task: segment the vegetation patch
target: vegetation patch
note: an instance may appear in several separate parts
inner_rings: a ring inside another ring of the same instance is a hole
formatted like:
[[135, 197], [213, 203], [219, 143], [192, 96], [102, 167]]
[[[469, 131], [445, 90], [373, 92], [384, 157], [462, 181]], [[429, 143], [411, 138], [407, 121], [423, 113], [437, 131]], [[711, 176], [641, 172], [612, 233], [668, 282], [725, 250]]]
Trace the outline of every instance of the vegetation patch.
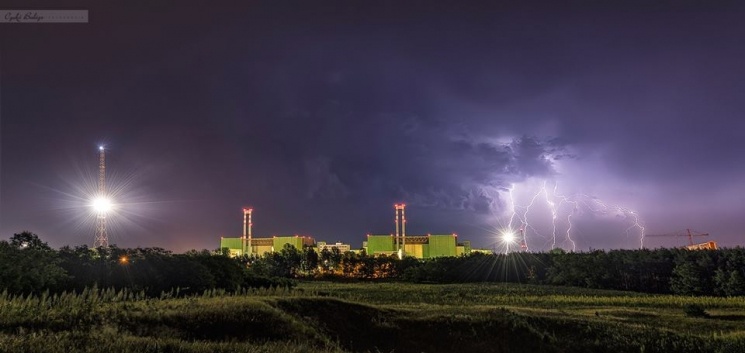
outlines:
[[703, 306], [702, 306], [698, 304], [687, 304], [683, 309], [685, 315], [689, 317], [706, 318], [710, 317], [709, 313], [707, 313]]
[[[0, 352], [310, 352], [609, 352], [745, 352], [745, 301], [740, 271], [745, 260], [744, 249], [696, 252], [673, 250], [498, 255], [437, 259], [420, 262], [415, 259], [376, 258], [347, 254], [324, 261], [321, 277], [364, 280], [334, 282], [302, 281], [319, 274], [302, 256], [313, 256], [307, 248], [301, 253], [289, 248], [265, 258], [235, 259], [202, 251], [175, 255], [161, 249], [74, 248], [52, 249], [32, 234], [22, 232], [0, 246]], [[501, 260], [525, 264], [530, 271], [520, 274], [521, 268], [513, 266], [515, 272], [495, 271]], [[407, 283], [400, 280], [436, 282], [427, 284]], [[655, 293], [631, 292], [640, 289]]]

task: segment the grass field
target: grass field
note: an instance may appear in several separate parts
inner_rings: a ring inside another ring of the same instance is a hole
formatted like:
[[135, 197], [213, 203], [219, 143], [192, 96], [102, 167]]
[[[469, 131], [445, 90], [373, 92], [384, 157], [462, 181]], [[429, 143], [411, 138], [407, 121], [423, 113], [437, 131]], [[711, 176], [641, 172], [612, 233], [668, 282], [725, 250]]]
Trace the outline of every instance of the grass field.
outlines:
[[[678, 297], [560, 287], [502, 284], [463, 284], [443, 285], [388, 283], [356, 283], [302, 282], [294, 289], [261, 289], [235, 295], [211, 292], [198, 297], [180, 298], [145, 298], [137, 293], [89, 290], [81, 294], [34, 297], [13, 297], [0, 294], [0, 352], [50, 352], [86, 351], [91, 352], [485, 352], [745, 352], [745, 298]], [[706, 310], [708, 317], [686, 316], [685, 307], [696, 304]]]

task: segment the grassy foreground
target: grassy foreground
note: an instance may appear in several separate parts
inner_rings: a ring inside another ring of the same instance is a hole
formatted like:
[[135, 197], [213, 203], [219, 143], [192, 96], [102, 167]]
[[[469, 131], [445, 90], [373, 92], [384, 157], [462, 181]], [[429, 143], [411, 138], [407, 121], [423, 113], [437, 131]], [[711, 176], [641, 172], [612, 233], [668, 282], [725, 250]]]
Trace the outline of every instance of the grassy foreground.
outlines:
[[[505, 284], [464, 284], [442, 285], [388, 283], [366, 283], [344, 284], [321, 282], [306, 282], [293, 289], [261, 289], [233, 295], [210, 291], [199, 297], [147, 299], [135, 293], [91, 290], [81, 294], [20, 298], [0, 294], [0, 351], [5, 352], [284, 352], [680, 352], [745, 352], [745, 298], [725, 298], [664, 296], [558, 287]], [[693, 304], [706, 308], [707, 317], [686, 316], [685, 308]]]

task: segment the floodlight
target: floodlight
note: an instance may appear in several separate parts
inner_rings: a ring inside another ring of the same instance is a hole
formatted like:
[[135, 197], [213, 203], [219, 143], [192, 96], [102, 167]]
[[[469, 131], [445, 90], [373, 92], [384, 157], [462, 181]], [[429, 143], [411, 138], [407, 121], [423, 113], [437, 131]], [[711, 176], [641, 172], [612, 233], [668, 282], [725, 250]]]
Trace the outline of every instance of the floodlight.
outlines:
[[109, 199], [104, 197], [99, 197], [95, 199], [94, 199], [91, 206], [92, 206], [94, 210], [98, 213], [104, 213], [104, 214], [110, 211], [111, 210], [113, 205]]

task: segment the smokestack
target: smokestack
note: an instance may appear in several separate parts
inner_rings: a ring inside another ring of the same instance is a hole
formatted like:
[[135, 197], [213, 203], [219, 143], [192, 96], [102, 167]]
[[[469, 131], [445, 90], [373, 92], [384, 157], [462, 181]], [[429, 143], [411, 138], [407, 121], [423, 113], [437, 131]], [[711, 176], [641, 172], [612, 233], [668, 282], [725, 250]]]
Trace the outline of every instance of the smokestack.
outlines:
[[405, 213], [405, 204], [401, 204], [400, 206], [401, 208], [402, 228], [402, 241], [403, 245], [402, 247], [405, 255], [406, 234], [405, 231], [405, 227], [406, 221], [404, 211]]
[[244, 208], [243, 211], [243, 224], [242, 237], [245, 238], [247, 237], [247, 209]]
[[253, 254], [252, 239], [252, 209], [248, 209], [248, 251], [249, 255]]
[[244, 252], [252, 255], [252, 208], [243, 208], [243, 237], [242, 237], [244, 244]]
[[395, 211], [396, 213], [395, 217], [396, 233], [396, 245], [395, 250], [398, 252], [403, 250], [405, 253], [405, 222], [406, 224], [404, 209], [405, 211], [405, 204], [394, 204]]
[[399, 223], [398, 204], [394, 204], [395, 216], [395, 250], [398, 251], [399, 249], [399, 238], [400, 234], [399, 229]]

